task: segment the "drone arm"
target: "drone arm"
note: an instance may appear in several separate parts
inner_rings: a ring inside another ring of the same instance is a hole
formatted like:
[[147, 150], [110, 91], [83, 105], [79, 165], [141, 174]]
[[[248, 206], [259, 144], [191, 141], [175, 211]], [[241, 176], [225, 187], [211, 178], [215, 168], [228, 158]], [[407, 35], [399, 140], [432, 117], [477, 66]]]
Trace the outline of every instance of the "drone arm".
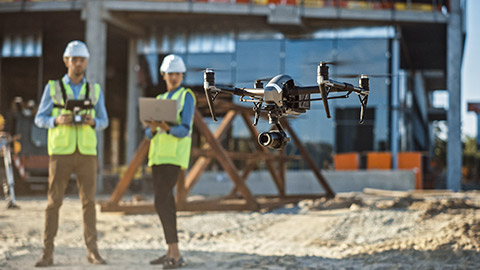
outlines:
[[300, 95], [311, 94], [320, 93], [319, 88], [318, 86], [297, 86], [290, 90], [292, 95]]
[[333, 80], [329, 80], [324, 82], [324, 84], [330, 88], [328, 92], [355, 92], [358, 94], [364, 95], [368, 95], [369, 91], [363, 88], [355, 86], [351, 84], [343, 82], [338, 82]]
[[223, 86], [218, 86], [211, 90], [213, 91], [217, 91], [218, 92], [241, 96], [261, 97], [265, 96], [264, 95], [264, 89], [260, 88], [261, 89], [242, 88]]
[[369, 81], [367, 77], [360, 77], [360, 87], [355, 86], [349, 83], [339, 82], [332, 80], [325, 81], [325, 85], [329, 86], [331, 92], [340, 92], [344, 91], [353, 92], [357, 93], [361, 104], [360, 117], [359, 123], [363, 125], [364, 121], [365, 113], [368, 99], [369, 91]]

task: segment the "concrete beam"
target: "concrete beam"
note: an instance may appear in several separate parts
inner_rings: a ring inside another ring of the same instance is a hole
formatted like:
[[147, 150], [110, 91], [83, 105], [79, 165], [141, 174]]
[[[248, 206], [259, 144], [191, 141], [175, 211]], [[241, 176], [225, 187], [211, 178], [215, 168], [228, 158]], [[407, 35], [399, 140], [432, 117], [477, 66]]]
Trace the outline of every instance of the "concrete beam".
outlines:
[[[415, 174], [413, 170], [370, 170], [348, 171], [338, 171], [322, 170], [322, 173], [330, 184], [335, 193], [346, 192], [361, 192], [366, 188], [401, 191], [415, 190]], [[190, 195], [210, 195], [219, 196], [228, 194], [234, 185], [227, 174], [223, 172], [217, 172], [209, 171], [202, 174], [190, 193]], [[301, 194], [317, 194], [326, 193], [318, 183], [315, 176], [311, 170], [286, 171], [286, 195]], [[254, 194], [276, 195], [278, 193], [270, 174], [267, 170], [259, 170], [251, 173], [248, 178], [247, 185]]]
[[75, 1], [60, 1], [30, 2], [24, 1], [26, 2], [14, 2], [0, 3], [0, 13], [5, 12], [39, 12], [62, 11], [79, 11], [83, 8], [85, 4], [85, 0], [77, 0]]
[[402, 11], [386, 9], [370, 9], [360, 10], [328, 7], [323, 8], [304, 8], [303, 18], [320, 19], [348, 20], [361, 21], [397, 22], [410, 22], [433, 23], [447, 23], [448, 17], [438, 11], [420, 12], [422, 11], [407, 11], [409, 10]]
[[279, 6], [273, 6], [268, 17], [268, 23], [272, 24], [293, 25], [301, 25], [301, 20], [300, 11], [298, 7], [296, 6], [283, 6], [279, 5]]
[[[424, 11], [368, 9], [360, 10], [330, 7], [314, 8], [310, 8], [302, 6], [262, 5], [246, 4], [224, 3], [214, 3], [192, 2], [188, 1], [182, 2], [158, 2], [139, 0], [108, 0], [104, 2], [104, 9], [110, 11], [114, 11], [150, 13], [182, 13], [205, 14], [232, 15], [248, 15], [268, 17], [275, 25], [281, 17], [274, 17], [280, 10], [282, 14], [286, 10], [293, 9], [298, 11], [298, 18], [294, 16], [293, 24], [300, 24], [301, 18], [312, 19], [342, 20], [345, 21], [358, 21], [388, 23], [396, 22], [401, 23], [448, 23], [448, 16], [439, 11]], [[41, 12], [82, 10], [90, 0], [75, 0], [77, 1], [33, 2], [22, 2], [0, 3], [0, 13], [13, 12]], [[289, 20], [283, 19], [282, 24], [286, 21], [291, 24]], [[98, 0], [102, 2], [105, 0]]]
[[[237, 4], [233, 3], [218, 3], [184, 2], [155, 2], [114, 0], [110, 0], [105, 3], [105, 8], [112, 11], [135, 12], [187, 13], [206, 14], [231, 15], [244, 15], [271, 16], [273, 10], [284, 6], [275, 6], [274, 8], [268, 5]], [[442, 23], [447, 23], [448, 17], [439, 11], [432, 11], [424, 12], [420, 11], [378, 10], [362, 10], [335, 8], [330, 7], [318, 8], [309, 8], [298, 6], [290, 6], [284, 8], [298, 9], [300, 18], [319, 19], [326, 19], [352, 21], [362, 21], [401, 22]]]
[[107, 23], [109, 23], [134, 36], [141, 37], [146, 36], [146, 32], [144, 28], [141, 26], [128, 20], [117, 15], [113, 14], [107, 10], [103, 10], [102, 17]]

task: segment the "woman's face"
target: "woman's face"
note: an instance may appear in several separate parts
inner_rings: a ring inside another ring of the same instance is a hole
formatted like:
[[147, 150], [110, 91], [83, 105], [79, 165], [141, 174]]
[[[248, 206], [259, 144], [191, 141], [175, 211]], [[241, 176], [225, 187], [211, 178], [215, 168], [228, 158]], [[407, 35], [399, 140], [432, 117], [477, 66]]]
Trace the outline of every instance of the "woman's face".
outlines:
[[166, 82], [168, 92], [169, 91], [175, 90], [177, 88], [181, 85], [183, 78], [183, 73], [165, 73], [164, 72], [163, 77]]

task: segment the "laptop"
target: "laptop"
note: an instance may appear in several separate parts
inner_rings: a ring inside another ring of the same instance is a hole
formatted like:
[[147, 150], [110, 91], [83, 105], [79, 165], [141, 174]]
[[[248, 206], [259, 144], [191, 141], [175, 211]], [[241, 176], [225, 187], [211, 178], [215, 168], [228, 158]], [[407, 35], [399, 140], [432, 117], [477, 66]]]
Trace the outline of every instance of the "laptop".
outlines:
[[165, 100], [153, 98], [145, 97], [139, 97], [139, 116], [142, 123], [145, 121], [151, 121], [151, 120], [160, 122], [164, 121], [170, 124], [177, 124], [177, 100]]

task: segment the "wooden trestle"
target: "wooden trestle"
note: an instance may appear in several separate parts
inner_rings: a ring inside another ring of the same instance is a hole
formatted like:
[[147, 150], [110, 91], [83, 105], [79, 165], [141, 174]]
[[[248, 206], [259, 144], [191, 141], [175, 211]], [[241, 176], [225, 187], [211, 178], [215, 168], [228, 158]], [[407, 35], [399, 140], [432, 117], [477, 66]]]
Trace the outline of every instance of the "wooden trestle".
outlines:
[[[298, 202], [300, 200], [309, 198], [334, 197], [334, 193], [316, 165], [314, 161], [285, 118], [281, 118], [281, 123], [297, 146], [301, 155], [314, 173], [318, 181], [324, 190], [326, 194], [296, 195], [287, 195], [285, 191], [285, 162], [292, 158], [287, 157], [283, 151], [271, 151], [257, 144], [258, 131], [251, 123], [252, 110], [231, 104], [217, 130], [212, 134], [204, 120], [202, 114], [196, 109], [194, 117], [194, 124], [200, 135], [204, 137], [207, 142], [200, 148], [192, 148], [192, 156], [198, 156], [186, 175], [182, 170], [177, 183], [176, 202], [178, 211], [256, 211], [278, 207], [288, 203]], [[120, 203], [121, 199], [133, 178], [135, 171], [144, 163], [147, 156], [150, 140], [144, 139], [139, 146], [128, 168], [116, 187], [108, 201], [100, 203], [102, 212], [144, 213], [151, 213], [155, 211], [153, 203]], [[199, 178], [214, 157], [234, 183], [234, 188], [229, 194], [222, 198], [212, 200], [188, 201], [187, 197]], [[237, 153], [227, 152], [220, 143], [227, 133], [237, 115], [242, 117], [251, 135], [256, 147], [256, 153]], [[273, 179], [278, 195], [274, 196], [254, 196], [245, 183], [250, 173], [258, 166], [259, 162], [264, 162]], [[246, 166], [240, 171], [234, 164], [233, 159], [247, 159]]]

